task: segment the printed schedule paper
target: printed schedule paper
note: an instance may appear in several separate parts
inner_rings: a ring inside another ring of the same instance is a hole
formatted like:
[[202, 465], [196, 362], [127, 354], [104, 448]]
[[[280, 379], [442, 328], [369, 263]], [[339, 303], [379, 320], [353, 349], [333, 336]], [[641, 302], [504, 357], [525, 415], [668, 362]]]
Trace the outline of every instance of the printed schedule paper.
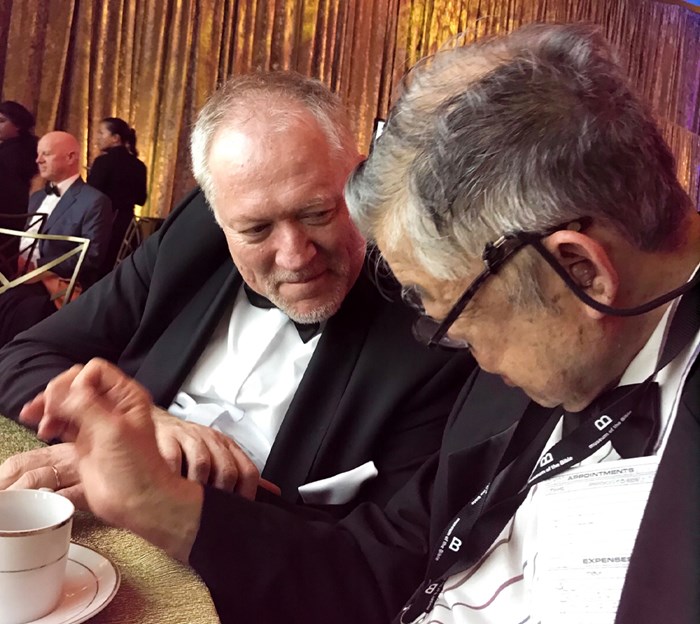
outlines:
[[644, 457], [602, 463], [576, 468], [538, 485], [534, 501], [537, 506], [537, 552], [531, 560], [533, 565], [532, 621], [544, 624], [613, 624], [632, 549], [658, 465], [658, 457]]

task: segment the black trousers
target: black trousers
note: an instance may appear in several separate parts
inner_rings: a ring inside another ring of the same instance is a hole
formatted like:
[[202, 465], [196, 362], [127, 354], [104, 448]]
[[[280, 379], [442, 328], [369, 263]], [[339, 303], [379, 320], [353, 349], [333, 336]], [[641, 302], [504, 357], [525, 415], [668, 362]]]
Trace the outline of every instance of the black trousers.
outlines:
[[19, 333], [30, 328], [56, 311], [56, 307], [50, 299], [49, 293], [41, 283], [34, 284], [22, 284], [0, 294], [0, 348], [11, 340]]

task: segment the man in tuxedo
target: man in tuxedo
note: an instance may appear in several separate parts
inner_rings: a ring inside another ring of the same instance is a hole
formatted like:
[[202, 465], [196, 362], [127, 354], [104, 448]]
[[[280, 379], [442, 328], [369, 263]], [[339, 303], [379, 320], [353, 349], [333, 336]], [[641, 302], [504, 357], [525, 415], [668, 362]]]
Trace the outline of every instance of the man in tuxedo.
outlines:
[[[371, 275], [372, 260], [365, 261], [365, 242], [349, 218], [342, 195], [344, 181], [359, 157], [341, 105], [319, 82], [289, 73], [239, 77], [226, 84], [203, 108], [191, 139], [195, 173], [208, 198], [197, 190], [178, 207], [165, 225], [113, 273], [51, 319], [22, 335], [0, 353], [0, 412], [15, 418], [22, 406], [62, 371], [97, 356], [108, 359], [146, 386], [160, 409], [153, 409], [161, 451], [178, 474], [183, 470], [193, 479], [255, 498], [260, 476], [279, 487], [284, 501], [332, 504], [340, 512], [364, 499], [384, 503], [438, 446], [447, 415], [472, 361], [464, 355], [432, 352], [414, 342], [411, 331], [413, 312], [399, 302], [388, 301], [379, 290], [385, 278]], [[0, 470], [0, 485], [56, 487], [55, 467], [64, 493], [80, 503], [81, 492], [71, 443], [12, 457]]]
[[[76, 138], [67, 132], [55, 131], [42, 136], [37, 145], [39, 174], [46, 182], [45, 188], [32, 194], [29, 199], [29, 212], [47, 214], [40, 233], [88, 238], [90, 242], [78, 278], [80, 285], [85, 288], [93, 283], [105, 255], [113, 218], [110, 200], [102, 193], [84, 183], [79, 174], [79, 146]], [[70, 279], [78, 260], [78, 256], [72, 256], [51, 269], [50, 275], [43, 275], [36, 282], [19, 285], [0, 296], [0, 345], [4, 345], [19, 332], [32, 326], [55, 311], [50, 292], [51, 281], [46, 278]], [[22, 238], [21, 247], [25, 251], [19, 260], [32, 266], [41, 266], [61, 256], [72, 249], [76, 244], [64, 241], [44, 240], [32, 246], [33, 238]], [[28, 232], [36, 232], [40, 228], [37, 222]]]
[[[82, 237], [91, 240], [78, 278], [83, 286], [90, 286], [95, 280], [97, 269], [104, 257], [112, 220], [110, 200], [107, 196], [84, 183], [79, 174], [79, 145], [75, 137], [66, 132], [54, 131], [45, 135], [39, 140], [37, 161], [40, 176], [46, 181], [45, 188], [31, 195], [29, 201], [29, 213], [45, 213], [47, 217], [40, 233]], [[71, 248], [71, 244], [60, 241], [45, 240], [39, 243], [37, 257], [27, 259], [40, 266], [60, 256]], [[54, 267], [53, 271], [61, 277], [69, 278], [78, 259], [73, 257]]]
[[[443, 51], [414, 71], [369, 159], [349, 180], [345, 193], [354, 217], [377, 242], [397, 278], [427, 314], [415, 327], [416, 335], [433, 344], [470, 348], [482, 368], [472, 375], [450, 418], [441, 450], [383, 510], [364, 505], [338, 524], [304, 521], [272, 505], [260, 505], [175, 477], [157, 454], [147, 396], [137, 383], [100, 360], [65, 374], [22, 412], [46, 436], [62, 435], [81, 444], [79, 464], [91, 509], [110, 522], [130, 528], [194, 567], [208, 585], [223, 622], [410, 622], [572, 622], [597, 620], [627, 624], [700, 622], [699, 568], [700, 344], [699, 294], [700, 218], [675, 176], [674, 160], [651, 116], [632, 93], [604, 38], [588, 25], [537, 25], [483, 43]], [[157, 521], [163, 516], [178, 519], [166, 532]], [[571, 572], [589, 566], [592, 571], [570, 581]], [[605, 474], [618, 476], [600, 487]]]

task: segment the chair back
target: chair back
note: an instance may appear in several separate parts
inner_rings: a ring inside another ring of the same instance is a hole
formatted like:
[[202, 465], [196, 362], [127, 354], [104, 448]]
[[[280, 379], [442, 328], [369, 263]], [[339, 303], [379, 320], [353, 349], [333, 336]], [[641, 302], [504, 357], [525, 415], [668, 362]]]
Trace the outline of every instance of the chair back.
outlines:
[[131, 221], [126, 231], [118, 252], [114, 267], [110, 267], [110, 269], [115, 267], [138, 248], [147, 238], [157, 232], [165, 221], [165, 219], [154, 217], [150, 217], [134, 216]]
[[[32, 257], [39, 242], [38, 239], [33, 239], [30, 243], [21, 248], [21, 239], [14, 236], [0, 236], [0, 272], [6, 275], [24, 275], [26, 265], [20, 265], [19, 258], [26, 252], [28, 257]], [[6, 228], [18, 231], [26, 231], [32, 228], [40, 232], [43, 227], [48, 215], [44, 213], [10, 214], [0, 213], [0, 228]]]
[[0, 228], [0, 235], [19, 238], [24, 237], [34, 239], [31, 244], [36, 245], [41, 240], [63, 241], [76, 244], [73, 248], [63, 254], [36, 268], [27, 270], [18, 275], [6, 273], [0, 270], [0, 294], [18, 285], [46, 276], [53, 268], [72, 257], [78, 255], [77, 261], [70, 278], [62, 281], [67, 282], [65, 289], [53, 294], [52, 299], [63, 298], [63, 305], [69, 302], [76, 287], [77, 279], [90, 243], [89, 239], [73, 236], [42, 234], [4, 228]]
[[133, 217], [127, 228], [116, 258], [115, 267], [134, 251], [143, 241], [142, 233], [138, 223], [137, 217]]

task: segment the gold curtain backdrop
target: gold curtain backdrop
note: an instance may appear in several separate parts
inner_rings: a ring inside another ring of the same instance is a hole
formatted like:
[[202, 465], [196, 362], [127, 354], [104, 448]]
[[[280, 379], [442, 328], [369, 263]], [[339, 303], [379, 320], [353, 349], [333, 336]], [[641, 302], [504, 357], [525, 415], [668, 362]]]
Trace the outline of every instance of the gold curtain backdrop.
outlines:
[[227, 75], [261, 69], [291, 69], [319, 78], [340, 95], [348, 107], [360, 147], [367, 149], [375, 117], [384, 117], [405, 71], [420, 58], [434, 51], [461, 31], [467, 40], [507, 32], [532, 21], [584, 21], [599, 24], [618, 50], [635, 86], [652, 107], [678, 159], [679, 176], [697, 203], [700, 195], [700, 13], [681, 1], [637, 0], [104, 0], [1, 0], [0, 5], [0, 64], [1, 98], [18, 100], [36, 113], [38, 135], [56, 128], [75, 133], [83, 147], [83, 163], [85, 167], [98, 155], [94, 143], [97, 122], [104, 116], [120, 116], [137, 129], [140, 156], [149, 168], [149, 201], [141, 214], [163, 217], [192, 186], [187, 145], [193, 118], [208, 96]]

